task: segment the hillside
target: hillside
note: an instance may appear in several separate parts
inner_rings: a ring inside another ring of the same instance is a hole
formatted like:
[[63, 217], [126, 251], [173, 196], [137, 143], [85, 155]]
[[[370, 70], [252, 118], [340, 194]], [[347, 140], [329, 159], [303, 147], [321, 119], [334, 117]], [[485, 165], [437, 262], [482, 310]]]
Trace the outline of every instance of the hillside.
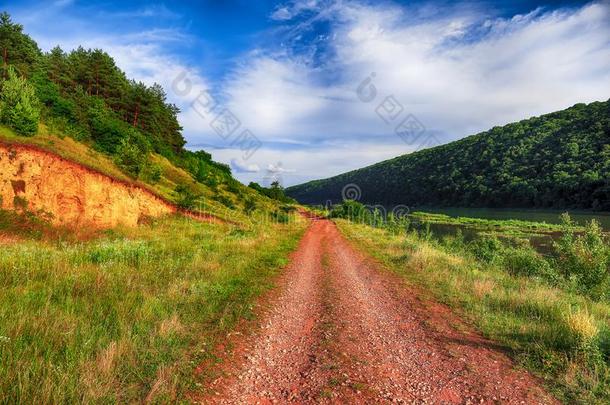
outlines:
[[177, 207], [147, 189], [131, 183], [117, 180], [88, 168], [32, 146], [20, 145], [6, 145], [0, 142], [0, 171], [2, 175], [0, 182], [0, 209], [15, 210], [19, 211], [26, 209], [48, 219], [53, 223], [71, 226], [92, 226], [96, 228], [110, 228], [119, 225], [135, 226], [142, 221], [163, 216], [177, 212]]
[[[122, 189], [129, 190], [129, 198], [119, 202], [126, 203], [136, 194], [150, 195], [144, 201], [156, 201], [154, 212], [175, 212], [177, 207], [196, 212], [213, 215], [227, 221], [245, 223], [250, 222], [250, 215], [257, 209], [261, 214], [275, 212], [281, 206], [280, 202], [269, 198], [254, 189], [245, 186], [230, 177], [211, 186], [196, 181], [190, 173], [174, 165], [161, 155], [151, 153], [148, 159], [159, 167], [159, 178], [154, 181], [144, 178], [133, 178], [121, 170], [110, 157], [59, 132], [55, 135], [49, 134], [47, 126], [41, 123], [37, 136], [27, 137], [18, 135], [8, 128], [0, 125], [0, 165], [3, 169], [0, 175], [0, 208], [14, 209], [12, 182], [26, 181], [26, 192], [22, 196], [30, 211], [35, 212], [39, 210], [54, 214], [53, 223], [70, 223], [74, 214], [62, 215], [56, 196], [68, 194], [92, 206], [103, 204], [90, 198], [99, 193], [101, 187], [107, 195], [121, 195]], [[122, 220], [117, 222], [115, 217], [97, 218], [96, 222], [104, 227], [120, 223], [133, 225], [140, 215], [132, 209], [131, 215], [120, 214]], [[80, 216], [89, 218], [94, 214], [82, 212]], [[62, 181], [67, 191], [58, 186]], [[15, 159], [4, 159], [8, 155]], [[95, 185], [85, 188], [85, 184]], [[29, 155], [37, 155], [36, 159]]]
[[[269, 197], [261, 190], [246, 187], [233, 178], [229, 166], [212, 161], [211, 154], [204, 151], [193, 152], [186, 149], [178, 118], [179, 109], [167, 101], [165, 91], [158, 85], [149, 86], [128, 78], [116, 65], [112, 57], [102, 50], [78, 48], [68, 53], [57, 47], [47, 53], [42, 52], [38, 46], [8, 14], [2, 13], [0, 17], [0, 49], [3, 61], [0, 71], [0, 143], [7, 145], [25, 145], [46, 151], [119, 181], [142, 188], [183, 209], [205, 211], [233, 221], [247, 221], [250, 213], [257, 209], [266, 212], [275, 212], [282, 202]], [[8, 173], [2, 173], [0, 180], [9, 182]], [[2, 206], [12, 205], [6, 200]]]
[[342, 200], [342, 187], [352, 183], [361, 189], [361, 202], [389, 205], [402, 204], [414, 206], [515, 207], [542, 207], [610, 210], [610, 101], [575, 105], [571, 108], [499, 127], [444, 145], [401, 156], [364, 168], [322, 180], [313, 181], [287, 189], [287, 194], [305, 204], [323, 204], [330, 200], [334, 203]]

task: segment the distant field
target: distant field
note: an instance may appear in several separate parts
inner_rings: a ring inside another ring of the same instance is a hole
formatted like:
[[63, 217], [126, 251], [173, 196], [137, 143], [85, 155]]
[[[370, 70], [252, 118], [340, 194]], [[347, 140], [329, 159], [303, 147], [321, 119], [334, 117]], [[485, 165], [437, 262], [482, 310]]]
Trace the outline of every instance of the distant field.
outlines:
[[487, 208], [442, 208], [422, 207], [413, 210], [416, 211], [437, 214], [443, 214], [455, 218], [459, 217], [475, 219], [494, 220], [504, 221], [505, 220], [515, 220], [539, 223], [556, 224], [561, 224], [560, 215], [565, 212], [568, 212], [573, 220], [581, 226], [592, 219], [596, 219], [606, 231], [610, 231], [610, 212], [598, 212], [566, 209], [562, 210], [528, 209], [509, 209]]

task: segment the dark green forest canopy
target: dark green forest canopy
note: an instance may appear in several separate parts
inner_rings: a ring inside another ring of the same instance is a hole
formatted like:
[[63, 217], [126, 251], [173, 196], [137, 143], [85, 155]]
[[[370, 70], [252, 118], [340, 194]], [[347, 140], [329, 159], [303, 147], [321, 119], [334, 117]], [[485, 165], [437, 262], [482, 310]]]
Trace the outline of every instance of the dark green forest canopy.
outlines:
[[575, 105], [571, 108], [499, 127], [447, 144], [405, 155], [327, 179], [314, 181], [288, 188], [287, 194], [303, 203], [314, 204], [337, 203], [341, 201], [343, 187], [353, 182], [361, 189], [361, 202], [369, 204], [427, 206], [499, 207], [530, 208], [574, 208], [610, 211], [610, 101]]
[[186, 143], [177, 118], [179, 111], [178, 107], [168, 102], [163, 88], [157, 84], [150, 86], [130, 79], [118, 68], [110, 55], [99, 49], [85, 49], [80, 47], [68, 53], [57, 47], [44, 54], [32, 39], [24, 33], [21, 25], [13, 22], [7, 13], [1, 13], [0, 18], [0, 55], [2, 59], [2, 72], [0, 82], [8, 77], [8, 70], [12, 68], [33, 86], [42, 108], [42, 118], [47, 126], [72, 137], [116, 158], [118, 164], [132, 176], [137, 177], [146, 168], [148, 152], [154, 151], [166, 157], [174, 164], [187, 170], [200, 182], [222, 181], [231, 177], [229, 166], [211, 161], [211, 155], [203, 151], [191, 152], [184, 148]]

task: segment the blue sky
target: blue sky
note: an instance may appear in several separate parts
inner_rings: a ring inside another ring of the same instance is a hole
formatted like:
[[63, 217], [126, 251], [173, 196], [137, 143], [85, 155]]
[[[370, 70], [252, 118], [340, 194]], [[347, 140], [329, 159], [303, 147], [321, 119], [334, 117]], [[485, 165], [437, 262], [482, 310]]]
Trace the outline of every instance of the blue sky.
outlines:
[[[493, 2], [322, 0], [260, 1], [138, 2], [60, 0], [43, 2], [25, 1], [0, 2], [0, 9], [7, 10], [46, 51], [57, 44], [68, 51], [79, 45], [107, 50], [129, 76], [150, 84], [158, 82], [167, 90], [168, 98], [182, 109], [180, 118], [189, 147], [209, 150], [215, 159], [230, 164], [239, 180], [265, 183], [279, 177], [285, 185], [333, 175], [405, 153], [429, 144], [444, 143], [501, 124], [568, 107], [576, 103], [610, 99], [610, 2], [528, 1]], [[232, 135], [218, 134], [209, 123], [214, 118], [196, 107], [203, 93], [219, 107], [216, 111], [229, 111], [241, 125]], [[261, 142], [258, 149], [243, 150], [234, 142], [244, 129]], [[411, 126], [410, 138], [396, 129], [403, 121]]]

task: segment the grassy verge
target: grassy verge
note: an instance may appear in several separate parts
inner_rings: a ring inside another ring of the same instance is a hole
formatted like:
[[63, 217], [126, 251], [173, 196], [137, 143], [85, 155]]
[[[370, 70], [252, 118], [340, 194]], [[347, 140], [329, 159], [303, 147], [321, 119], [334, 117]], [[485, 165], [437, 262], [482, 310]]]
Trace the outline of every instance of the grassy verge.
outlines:
[[460, 249], [422, 238], [415, 233], [393, 233], [386, 229], [378, 229], [338, 219], [337, 223], [344, 234], [410, 283], [418, 286], [438, 300], [451, 306], [472, 322], [487, 336], [507, 346], [518, 363], [543, 378], [550, 390], [560, 399], [568, 403], [610, 403], [610, 304], [606, 301], [594, 301], [570, 290], [551, 286], [539, 279], [512, 274], [501, 264], [485, 263]]
[[253, 300], [272, 285], [274, 277], [287, 262], [288, 253], [293, 250], [304, 229], [304, 222], [252, 224], [246, 231], [227, 225], [212, 225], [172, 216], [134, 229], [121, 229], [105, 232], [102, 237], [83, 242], [33, 240], [26, 235], [19, 242], [0, 246], [0, 403], [127, 403], [148, 400], [158, 403], [174, 402], [193, 387], [193, 367], [209, 354], [215, 342], [240, 318], [250, 316]]
[[[413, 220], [425, 223], [445, 225], [462, 226], [469, 229], [484, 233], [493, 233], [497, 235], [518, 236], [528, 236], [534, 234], [546, 234], [562, 232], [562, 225], [543, 222], [539, 222], [509, 219], [511, 220], [490, 219], [461, 217], [453, 217], [448, 215], [442, 214], [422, 212], [414, 212], [408, 216]], [[575, 231], [583, 231], [585, 227], [574, 225], [573, 227]]]

